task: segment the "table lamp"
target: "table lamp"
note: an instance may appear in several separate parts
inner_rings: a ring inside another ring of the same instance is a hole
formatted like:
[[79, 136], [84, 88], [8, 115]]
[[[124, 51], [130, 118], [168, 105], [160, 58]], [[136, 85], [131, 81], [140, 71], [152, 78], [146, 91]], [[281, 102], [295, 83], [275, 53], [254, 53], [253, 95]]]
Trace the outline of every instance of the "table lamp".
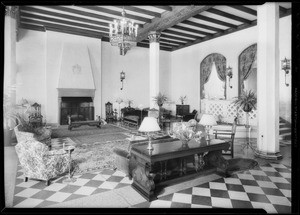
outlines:
[[216, 121], [213, 115], [207, 114], [203, 114], [203, 116], [202, 116], [200, 121], [199, 124], [204, 125], [206, 130], [206, 141], [210, 141], [209, 132], [209, 131], [213, 125], [217, 125]]
[[151, 141], [150, 132], [153, 132], [160, 131], [160, 127], [159, 126], [156, 118], [152, 117], [145, 117], [142, 122], [141, 125], [138, 130], [141, 132], [146, 132], [148, 137], [149, 141], [147, 149], [149, 150], [153, 150], [152, 144]]

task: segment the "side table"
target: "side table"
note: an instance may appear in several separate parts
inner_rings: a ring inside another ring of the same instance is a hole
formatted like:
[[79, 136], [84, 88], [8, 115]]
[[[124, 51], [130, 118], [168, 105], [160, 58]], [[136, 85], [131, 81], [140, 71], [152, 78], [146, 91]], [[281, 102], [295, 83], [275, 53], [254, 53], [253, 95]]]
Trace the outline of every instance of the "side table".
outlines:
[[66, 146], [65, 148], [65, 143], [63, 143], [63, 148], [68, 154], [69, 152], [70, 159], [69, 168], [69, 172], [68, 177], [66, 177], [63, 181], [63, 183], [72, 183], [76, 181], [76, 178], [72, 178], [71, 175], [71, 162], [72, 164], [71, 153], [74, 151], [75, 147], [73, 146]]

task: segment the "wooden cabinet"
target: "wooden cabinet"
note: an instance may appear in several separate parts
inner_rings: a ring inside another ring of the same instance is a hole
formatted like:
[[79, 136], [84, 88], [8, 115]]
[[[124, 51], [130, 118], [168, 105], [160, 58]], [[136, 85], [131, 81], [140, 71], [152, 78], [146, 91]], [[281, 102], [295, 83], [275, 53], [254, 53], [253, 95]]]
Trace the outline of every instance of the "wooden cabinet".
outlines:
[[190, 108], [189, 110], [190, 106], [188, 105], [176, 105], [176, 117], [181, 116], [181, 117], [185, 115], [190, 113]]

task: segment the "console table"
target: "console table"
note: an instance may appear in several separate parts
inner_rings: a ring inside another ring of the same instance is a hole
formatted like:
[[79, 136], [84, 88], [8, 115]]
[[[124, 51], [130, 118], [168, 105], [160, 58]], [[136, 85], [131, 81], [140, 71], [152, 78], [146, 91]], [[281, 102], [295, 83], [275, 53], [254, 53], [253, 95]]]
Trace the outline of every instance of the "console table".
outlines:
[[[222, 150], [228, 150], [230, 145], [227, 141], [216, 139], [209, 140], [209, 145], [203, 137], [199, 143], [194, 140], [189, 141], [188, 147], [182, 147], [182, 142], [176, 139], [171, 141], [167, 140], [154, 141], [152, 145], [154, 149], [151, 151], [147, 150], [147, 146], [148, 142], [141, 143], [132, 145], [131, 152], [130, 162], [133, 167], [131, 173], [133, 178], [133, 182], [131, 186], [150, 202], [158, 197], [156, 197], [163, 188], [172, 184], [177, 183], [196, 177], [200, 177], [201, 175], [215, 172], [218, 168], [226, 172], [228, 162], [222, 156]], [[187, 163], [192, 160], [192, 163], [195, 163], [195, 155], [197, 159], [196, 165], [192, 168], [188, 168]], [[178, 168], [174, 170], [174, 166]]]
[[185, 115], [190, 113], [190, 108], [189, 110], [190, 106], [188, 105], [176, 105], [176, 119], [178, 116], [183, 117]]

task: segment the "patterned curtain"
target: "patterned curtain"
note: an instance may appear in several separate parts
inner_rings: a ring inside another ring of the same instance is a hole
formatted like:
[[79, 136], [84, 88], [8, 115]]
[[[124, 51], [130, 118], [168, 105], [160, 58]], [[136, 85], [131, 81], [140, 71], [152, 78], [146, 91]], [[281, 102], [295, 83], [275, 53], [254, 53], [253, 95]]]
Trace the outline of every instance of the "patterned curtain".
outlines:
[[[201, 62], [200, 67], [200, 98], [203, 99], [204, 97], [205, 96], [203, 92], [204, 88], [204, 84], [208, 82], [211, 73], [213, 62], [215, 62], [217, 73], [220, 80], [225, 82], [225, 88], [226, 90], [226, 59], [223, 55], [216, 53], [214, 53], [209, 55]], [[226, 91], [225, 89], [224, 91], [225, 99], [226, 97]]]
[[253, 44], [247, 48], [240, 54], [239, 59], [239, 72], [240, 90], [240, 95], [244, 88], [244, 82], [255, 69], [256, 71], [257, 45], [258, 44]]

